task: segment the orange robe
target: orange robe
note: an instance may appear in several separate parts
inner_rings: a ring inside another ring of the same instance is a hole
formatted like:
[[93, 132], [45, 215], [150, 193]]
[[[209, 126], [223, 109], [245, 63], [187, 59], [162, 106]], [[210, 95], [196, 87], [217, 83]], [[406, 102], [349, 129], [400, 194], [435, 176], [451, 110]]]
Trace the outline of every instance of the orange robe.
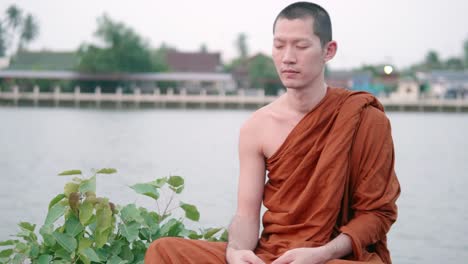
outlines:
[[[396, 200], [400, 193], [400, 187], [394, 171], [394, 152], [390, 124], [383, 111], [383, 107], [371, 94], [340, 89], [328, 88], [327, 93], [323, 100], [297, 124], [280, 147], [266, 162], [268, 178], [264, 191], [263, 203], [267, 209], [262, 220], [264, 229], [254, 252], [268, 264], [288, 250], [300, 247], [317, 247], [325, 244], [341, 233], [349, 235], [352, 240], [353, 253], [340, 260], [331, 260], [328, 264], [349, 263], [392, 263], [386, 242], [386, 235], [397, 216]], [[145, 263], [225, 263], [225, 253], [226, 243], [188, 240], [177, 238], [167, 238], [154, 241], [147, 252]]]

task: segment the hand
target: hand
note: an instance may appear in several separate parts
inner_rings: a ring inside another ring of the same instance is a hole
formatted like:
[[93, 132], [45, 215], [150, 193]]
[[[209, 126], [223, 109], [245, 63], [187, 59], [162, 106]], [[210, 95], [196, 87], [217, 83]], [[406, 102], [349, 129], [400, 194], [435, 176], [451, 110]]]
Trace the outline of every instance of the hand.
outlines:
[[237, 250], [232, 248], [228, 248], [226, 253], [226, 257], [227, 263], [232, 264], [265, 264], [263, 261], [250, 250]]
[[309, 248], [298, 248], [286, 251], [282, 256], [275, 260], [272, 264], [323, 264], [327, 262], [327, 261], [331, 259], [331, 254], [328, 249], [322, 246], [323, 247]]

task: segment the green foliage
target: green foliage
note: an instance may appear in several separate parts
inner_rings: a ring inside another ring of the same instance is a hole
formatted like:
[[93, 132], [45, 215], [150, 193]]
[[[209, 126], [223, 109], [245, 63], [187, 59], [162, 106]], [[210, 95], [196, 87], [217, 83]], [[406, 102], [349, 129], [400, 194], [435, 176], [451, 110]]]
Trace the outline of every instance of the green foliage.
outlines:
[[169, 71], [169, 67], [167, 61], [167, 52], [171, 50], [175, 50], [175, 48], [167, 46], [165, 43], [161, 44], [159, 48], [156, 49], [151, 51], [152, 71], [157, 72], [165, 72]]
[[104, 43], [103, 47], [91, 44], [85, 44], [81, 46], [78, 52], [79, 60], [78, 70], [85, 72], [97, 73], [108, 72], [150, 72], [152, 69], [151, 57], [150, 51], [148, 46], [139, 35], [130, 28], [121, 23], [111, 20], [108, 16], [104, 15], [98, 18], [98, 28], [94, 35]]
[[5, 12], [4, 17], [0, 17], [0, 58], [6, 55], [7, 51], [13, 47], [13, 45], [18, 44], [18, 50], [23, 49], [26, 45], [36, 39], [39, 33], [39, 27], [35, 18], [30, 14], [24, 15], [22, 10], [14, 4], [8, 7]]
[[273, 61], [271, 57], [260, 53], [250, 59], [248, 67], [249, 75], [250, 82], [252, 87], [257, 88], [264, 88], [267, 95], [276, 95], [279, 89], [283, 87], [279, 78]]
[[[137, 193], [151, 198], [157, 205], [158, 210], [152, 211], [132, 203], [124, 206], [117, 206], [110, 202], [108, 198], [96, 196], [96, 175], [101, 174], [111, 174], [116, 173], [116, 169], [106, 168], [94, 172], [92, 176], [85, 178], [80, 170], [73, 170], [62, 172], [59, 176], [74, 176], [78, 175], [82, 177], [75, 177], [64, 186], [64, 192], [55, 196], [49, 203], [47, 215], [43, 225], [38, 230], [41, 240], [36, 234], [36, 225], [26, 222], [19, 223], [20, 230], [16, 235], [17, 239], [0, 242], [0, 263], [22, 263], [28, 260], [32, 263], [78, 263], [82, 264], [101, 263], [143, 263], [146, 250], [152, 241], [161, 237], [183, 237], [193, 239], [203, 239], [211, 241], [227, 241], [227, 231], [223, 228], [210, 228], [197, 231], [188, 229], [184, 224], [184, 219], [199, 221], [200, 214], [196, 206], [180, 201], [178, 205], [172, 208], [175, 196], [181, 193], [185, 185], [184, 179], [179, 176], [162, 177], [147, 183], [140, 183], [130, 186]], [[160, 207], [159, 201], [161, 193], [171, 193], [169, 201], [164, 207]], [[186, 216], [178, 218], [172, 216], [173, 210], [179, 210]]]

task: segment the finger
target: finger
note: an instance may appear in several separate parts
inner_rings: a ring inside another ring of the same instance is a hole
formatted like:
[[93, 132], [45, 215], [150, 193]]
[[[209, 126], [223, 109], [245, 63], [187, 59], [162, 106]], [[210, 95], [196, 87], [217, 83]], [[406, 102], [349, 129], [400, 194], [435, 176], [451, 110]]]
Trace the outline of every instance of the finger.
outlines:
[[281, 256], [273, 262], [271, 263], [274, 264], [289, 264], [294, 261], [294, 255], [287, 252]]
[[244, 260], [245, 260], [252, 264], [265, 264], [261, 259], [252, 252], [248, 253], [250, 254], [244, 255]]

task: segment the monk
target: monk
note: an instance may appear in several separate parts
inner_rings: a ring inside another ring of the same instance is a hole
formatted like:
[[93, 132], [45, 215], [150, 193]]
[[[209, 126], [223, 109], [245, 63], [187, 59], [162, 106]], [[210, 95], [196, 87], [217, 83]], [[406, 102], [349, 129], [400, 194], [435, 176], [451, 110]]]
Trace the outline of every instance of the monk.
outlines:
[[[333, 58], [337, 50], [337, 42], [332, 40], [331, 22], [328, 13], [321, 7], [313, 3], [299, 2], [290, 5], [280, 12], [274, 23], [273, 59], [279, 75], [287, 91], [272, 103], [254, 112], [241, 128], [239, 143], [240, 170], [237, 209], [229, 228], [229, 243], [189, 240], [178, 238], [165, 238], [154, 241], [147, 251], [145, 263], [203, 263], [258, 264], [262, 263], [285, 264], [313, 264], [392, 263], [387, 246], [386, 235], [397, 217], [396, 201], [400, 193], [400, 187], [394, 171], [394, 152], [390, 124], [378, 99], [367, 93], [327, 87], [324, 77], [325, 64]], [[267, 209], [262, 218], [263, 230], [259, 239], [260, 210], [262, 202]]]

